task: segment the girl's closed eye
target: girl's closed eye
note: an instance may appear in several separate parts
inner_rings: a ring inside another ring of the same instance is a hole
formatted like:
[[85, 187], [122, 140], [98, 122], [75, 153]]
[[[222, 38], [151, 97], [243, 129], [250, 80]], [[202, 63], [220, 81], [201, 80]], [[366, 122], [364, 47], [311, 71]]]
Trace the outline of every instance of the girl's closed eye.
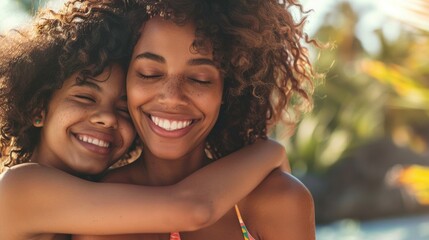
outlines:
[[95, 103], [96, 101], [95, 97], [92, 96], [87, 94], [75, 94], [74, 96], [78, 101], [86, 103]]
[[120, 106], [118, 107], [117, 108], [117, 109], [121, 116], [125, 117], [126, 118], [130, 118], [130, 114], [128, 108], [129, 107], [124, 106]]

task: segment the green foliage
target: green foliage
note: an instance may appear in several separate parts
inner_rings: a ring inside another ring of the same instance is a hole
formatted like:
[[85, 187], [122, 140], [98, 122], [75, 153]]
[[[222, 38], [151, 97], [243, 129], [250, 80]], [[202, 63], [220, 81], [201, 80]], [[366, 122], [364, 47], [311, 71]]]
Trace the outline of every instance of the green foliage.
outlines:
[[[298, 175], [309, 172], [319, 174], [323, 174], [326, 170], [350, 151], [373, 139], [393, 136], [394, 140], [397, 132], [404, 129], [405, 124], [408, 137], [414, 135], [409, 129], [415, 129], [415, 125], [422, 125], [422, 119], [428, 119], [429, 101], [429, 70], [428, 65], [429, 41], [425, 36], [403, 28], [398, 38], [393, 41], [387, 41], [380, 26], [375, 32], [381, 47], [379, 54], [374, 56], [366, 52], [356, 34], [357, 21], [361, 16], [355, 12], [350, 4], [342, 1], [325, 16], [324, 23], [320, 28], [315, 36], [320, 42], [334, 44], [336, 48], [326, 49], [321, 49], [319, 57], [315, 62], [316, 69], [320, 72], [326, 72], [326, 78], [325, 83], [317, 88], [314, 96], [315, 107], [312, 113], [304, 117], [297, 128], [294, 136], [285, 142], [294, 173]], [[410, 108], [422, 110], [413, 114], [413, 119], [409, 119]], [[412, 148], [413, 143], [407, 143]]]

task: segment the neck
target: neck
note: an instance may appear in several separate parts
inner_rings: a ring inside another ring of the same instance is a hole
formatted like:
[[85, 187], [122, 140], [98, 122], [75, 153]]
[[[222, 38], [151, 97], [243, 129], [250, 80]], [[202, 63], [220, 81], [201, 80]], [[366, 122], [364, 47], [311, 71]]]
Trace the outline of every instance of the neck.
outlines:
[[173, 159], [162, 159], [155, 156], [147, 149], [143, 150], [142, 157], [139, 159], [141, 160], [145, 178], [145, 184], [149, 185], [158, 186], [171, 185], [176, 183], [180, 181], [190, 175], [197, 170], [205, 166], [208, 162], [203, 148], [196, 150], [189, 154], [179, 158]]
[[40, 147], [39, 146], [34, 149], [34, 150], [31, 157], [30, 162], [37, 163], [42, 165], [59, 169], [61, 169], [61, 168], [58, 163], [60, 162], [58, 159], [48, 154], [44, 154]]

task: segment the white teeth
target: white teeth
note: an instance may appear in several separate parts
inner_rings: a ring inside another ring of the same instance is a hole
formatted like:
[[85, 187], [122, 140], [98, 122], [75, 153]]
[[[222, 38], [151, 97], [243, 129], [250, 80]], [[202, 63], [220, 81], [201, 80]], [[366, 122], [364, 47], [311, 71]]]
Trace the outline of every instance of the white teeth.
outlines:
[[155, 116], [151, 116], [151, 119], [155, 124], [156, 125], [168, 131], [173, 131], [177, 130], [182, 129], [188, 126], [192, 123], [192, 120], [188, 120], [182, 121], [173, 120], [163, 119]]
[[79, 140], [85, 142], [101, 147], [108, 148], [110, 144], [109, 143], [99, 139], [94, 138], [84, 135], [79, 135], [77, 136]]
[[171, 129], [177, 129], [178, 128], [177, 125], [178, 127], [178, 122], [177, 121], [173, 121], [170, 126]]

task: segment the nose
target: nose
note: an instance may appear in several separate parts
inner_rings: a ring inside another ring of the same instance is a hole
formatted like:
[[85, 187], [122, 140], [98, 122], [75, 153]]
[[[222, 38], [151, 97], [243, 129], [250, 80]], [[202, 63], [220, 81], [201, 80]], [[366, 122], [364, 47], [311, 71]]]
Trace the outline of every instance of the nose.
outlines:
[[168, 79], [162, 86], [160, 90], [159, 101], [162, 104], [172, 107], [182, 106], [187, 104], [188, 96], [187, 98], [186, 90], [184, 84], [185, 84], [185, 80], [180, 76], [173, 76]]
[[114, 109], [107, 107], [103, 108], [101, 108], [96, 111], [93, 112], [90, 118], [90, 121], [92, 124], [107, 128], [111, 128], [116, 129], [118, 126], [118, 119]]

